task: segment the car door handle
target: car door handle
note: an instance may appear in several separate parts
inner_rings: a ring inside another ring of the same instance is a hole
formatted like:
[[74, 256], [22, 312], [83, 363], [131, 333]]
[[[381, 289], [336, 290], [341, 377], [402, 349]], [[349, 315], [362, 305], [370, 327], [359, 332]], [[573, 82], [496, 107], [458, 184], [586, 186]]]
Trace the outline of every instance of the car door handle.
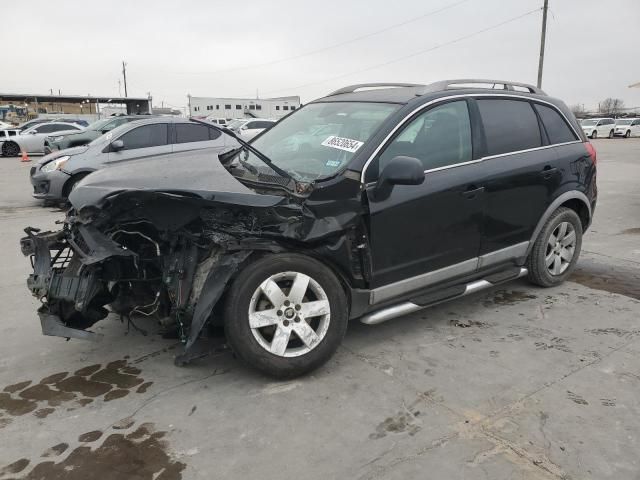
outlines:
[[477, 187], [474, 185], [470, 185], [466, 190], [461, 193], [461, 195], [469, 199], [471, 199], [475, 198], [478, 194], [482, 193], [485, 189], [484, 187]]
[[550, 179], [553, 176], [558, 173], [558, 169], [554, 167], [549, 166], [545, 166], [543, 170], [539, 173], [546, 179]]

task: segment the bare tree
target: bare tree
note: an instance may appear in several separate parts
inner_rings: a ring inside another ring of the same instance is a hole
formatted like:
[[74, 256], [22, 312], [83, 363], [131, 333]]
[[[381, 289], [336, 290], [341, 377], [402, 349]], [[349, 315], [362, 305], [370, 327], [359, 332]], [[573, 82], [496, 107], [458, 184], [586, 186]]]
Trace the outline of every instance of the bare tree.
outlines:
[[599, 103], [599, 112], [603, 114], [610, 115], [615, 115], [621, 113], [624, 106], [624, 102], [622, 99], [609, 97]]
[[578, 118], [580, 118], [585, 115], [585, 111], [583, 105], [579, 104], [575, 104], [570, 107], [570, 109], [574, 115]]

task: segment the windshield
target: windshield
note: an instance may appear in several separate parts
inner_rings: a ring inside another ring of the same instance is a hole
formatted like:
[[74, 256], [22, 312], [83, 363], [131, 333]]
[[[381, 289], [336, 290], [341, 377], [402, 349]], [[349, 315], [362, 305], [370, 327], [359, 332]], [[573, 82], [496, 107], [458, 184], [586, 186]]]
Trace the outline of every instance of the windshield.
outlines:
[[90, 124], [87, 128], [89, 130], [98, 131], [102, 130], [103, 127], [113, 119], [101, 119], [103, 120], [98, 120]]
[[583, 120], [581, 124], [584, 126], [593, 126], [597, 125], [598, 121], [597, 119], [585, 119], [587, 120]]
[[[334, 102], [309, 104], [282, 120], [253, 141], [251, 145], [271, 159], [273, 163], [299, 181], [309, 182], [332, 175], [348, 164], [355, 153], [375, 132], [384, 120], [397, 109], [399, 105], [376, 103]], [[243, 152], [243, 159], [260, 171], [268, 167], [251, 152]]]
[[632, 121], [632, 119], [627, 119], [625, 120], [618, 120], [616, 121], [617, 125], [631, 125]]

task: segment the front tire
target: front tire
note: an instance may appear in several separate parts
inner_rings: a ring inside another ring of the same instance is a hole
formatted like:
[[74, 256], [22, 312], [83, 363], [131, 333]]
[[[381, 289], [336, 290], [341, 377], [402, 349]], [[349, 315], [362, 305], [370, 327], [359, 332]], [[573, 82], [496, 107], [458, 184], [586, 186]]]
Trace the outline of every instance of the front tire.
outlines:
[[624, 136], [626, 138], [630, 138], [631, 134], [630, 130], [627, 130]]
[[18, 144], [12, 141], [7, 141], [9, 142], [4, 142], [2, 145], [2, 155], [6, 157], [15, 157], [20, 156], [21, 150], [20, 152], [20, 148]]
[[598, 132], [594, 130], [592, 133], [591, 137], [592, 139], [596, 139], [598, 135], [597, 133]]
[[336, 351], [346, 332], [348, 320], [348, 311], [346, 297], [343, 287], [331, 270], [314, 259], [298, 254], [277, 254], [264, 257], [245, 267], [234, 280], [225, 299], [224, 319], [227, 341], [236, 355], [250, 366], [276, 378], [292, 378], [314, 370], [326, 362]]
[[582, 224], [580, 218], [574, 210], [560, 206], [551, 216], [544, 225], [537, 238], [527, 260], [528, 277], [531, 282], [542, 287], [550, 287], [558, 285], [565, 281], [574, 269], [581, 250], [582, 238]]

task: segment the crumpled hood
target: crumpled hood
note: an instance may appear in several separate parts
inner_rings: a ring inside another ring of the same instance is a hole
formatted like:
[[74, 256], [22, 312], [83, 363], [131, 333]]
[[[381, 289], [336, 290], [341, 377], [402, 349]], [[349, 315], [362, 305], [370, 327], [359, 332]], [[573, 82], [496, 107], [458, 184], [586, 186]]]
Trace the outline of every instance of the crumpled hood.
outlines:
[[241, 205], [262, 207], [273, 206], [282, 201], [282, 196], [259, 194], [248, 188], [233, 177], [222, 165], [218, 159], [219, 149], [206, 149], [155, 156], [131, 161], [118, 165], [107, 167], [90, 174], [81, 181], [69, 196], [69, 201], [78, 211], [87, 206], [100, 207], [108, 198], [123, 192], [139, 191], [144, 192], [164, 192], [179, 195], [195, 196], [208, 200]]
[[83, 146], [74, 147], [62, 150], [57, 150], [50, 153], [44, 156], [37, 161], [37, 165], [43, 165], [54, 159], [64, 156], [69, 155], [69, 156], [78, 155], [86, 152], [89, 146], [85, 145]]

